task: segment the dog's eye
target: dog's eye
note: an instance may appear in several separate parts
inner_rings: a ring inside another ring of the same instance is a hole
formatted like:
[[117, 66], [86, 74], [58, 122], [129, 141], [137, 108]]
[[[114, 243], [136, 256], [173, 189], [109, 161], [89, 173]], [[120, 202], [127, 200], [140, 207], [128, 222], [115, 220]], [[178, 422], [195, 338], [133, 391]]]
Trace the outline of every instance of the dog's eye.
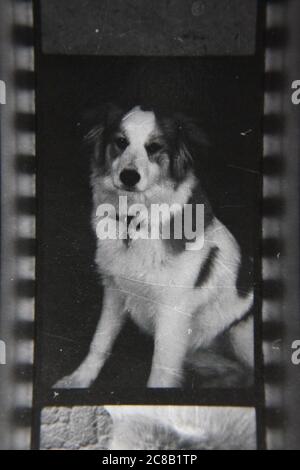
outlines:
[[126, 138], [124, 137], [119, 137], [115, 139], [115, 143], [120, 150], [125, 150], [128, 146], [129, 144]]
[[146, 146], [147, 153], [150, 155], [153, 155], [162, 150], [163, 146], [161, 144], [157, 143], [153, 143]]

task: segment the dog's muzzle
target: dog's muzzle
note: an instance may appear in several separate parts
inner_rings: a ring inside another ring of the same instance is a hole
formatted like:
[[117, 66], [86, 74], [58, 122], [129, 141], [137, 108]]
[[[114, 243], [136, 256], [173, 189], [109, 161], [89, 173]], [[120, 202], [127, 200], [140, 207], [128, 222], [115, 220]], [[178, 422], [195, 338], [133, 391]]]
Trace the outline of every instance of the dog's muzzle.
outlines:
[[120, 174], [119, 178], [123, 185], [128, 188], [134, 188], [141, 178], [140, 174], [134, 169], [123, 169]]

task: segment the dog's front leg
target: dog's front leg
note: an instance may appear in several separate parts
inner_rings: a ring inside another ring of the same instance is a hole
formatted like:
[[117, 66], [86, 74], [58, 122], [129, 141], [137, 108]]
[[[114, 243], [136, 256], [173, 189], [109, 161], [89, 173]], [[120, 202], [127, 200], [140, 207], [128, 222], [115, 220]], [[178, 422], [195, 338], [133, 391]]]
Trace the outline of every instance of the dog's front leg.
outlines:
[[112, 347], [117, 336], [121, 329], [124, 320], [123, 301], [122, 295], [116, 290], [106, 287], [104, 293], [103, 307], [101, 316], [93, 339], [87, 356], [80, 366], [70, 376], [66, 376], [55, 384], [54, 388], [89, 388], [97, 377], [110, 354]]
[[188, 347], [190, 318], [189, 314], [183, 311], [179, 311], [175, 308], [167, 308], [157, 315], [154, 352], [151, 373], [148, 382], [148, 387], [155, 388], [169, 388], [180, 387], [181, 383], [183, 366]]

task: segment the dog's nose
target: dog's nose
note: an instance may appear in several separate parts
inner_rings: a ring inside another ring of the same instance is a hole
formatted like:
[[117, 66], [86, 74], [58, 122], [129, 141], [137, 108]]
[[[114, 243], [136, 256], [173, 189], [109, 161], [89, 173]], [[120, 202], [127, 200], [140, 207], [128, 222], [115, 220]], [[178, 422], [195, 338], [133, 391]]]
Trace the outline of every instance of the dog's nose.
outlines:
[[128, 187], [132, 187], [136, 185], [140, 180], [140, 175], [136, 170], [132, 169], [124, 169], [120, 174], [120, 179], [123, 184]]

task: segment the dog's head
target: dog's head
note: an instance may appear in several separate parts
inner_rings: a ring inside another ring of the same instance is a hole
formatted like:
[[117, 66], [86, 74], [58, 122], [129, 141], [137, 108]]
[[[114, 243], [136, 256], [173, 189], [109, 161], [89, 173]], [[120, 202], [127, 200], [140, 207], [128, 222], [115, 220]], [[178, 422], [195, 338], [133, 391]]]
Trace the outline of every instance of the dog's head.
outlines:
[[94, 164], [99, 173], [104, 176], [105, 184], [108, 189], [123, 192], [131, 192], [142, 193], [152, 188], [166, 183], [166, 180], [175, 185], [183, 181], [193, 166], [194, 158], [201, 158], [201, 150], [206, 143], [205, 137], [201, 129], [193, 120], [181, 115], [165, 116], [150, 110], [145, 110], [138, 106], [127, 112], [110, 105], [100, 120], [87, 135], [87, 141], [93, 145]]

